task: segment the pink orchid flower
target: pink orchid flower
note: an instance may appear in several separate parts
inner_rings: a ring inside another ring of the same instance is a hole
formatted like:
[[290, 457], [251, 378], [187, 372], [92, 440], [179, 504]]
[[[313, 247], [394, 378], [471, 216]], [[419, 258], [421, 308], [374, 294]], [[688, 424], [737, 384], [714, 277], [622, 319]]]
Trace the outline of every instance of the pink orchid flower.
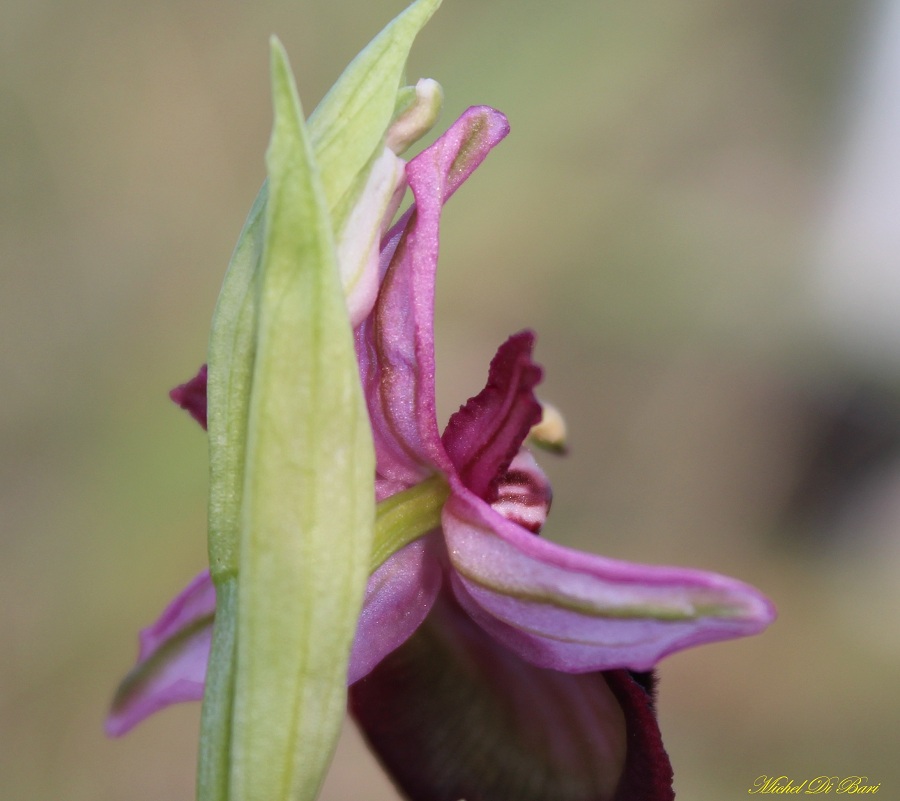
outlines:
[[[665, 655], [695, 645], [757, 633], [775, 619], [772, 604], [753, 588], [727, 577], [688, 569], [631, 564], [573, 550], [538, 537], [550, 504], [550, 484], [523, 443], [542, 413], [533, 391], [543, 372], [532, 360], [533, 334], [522, 331], [503, 343], [491, 364], [486, 387], [452, 416], [441, 436], [436, 418], [433, 315], [440, 215], [444, 204], [509, 130], [504, 115], [484, 106], [467, 110], [448, 132], [405, 167], [415, 202], [382, 242], [378, 295], [373, 308], [357, 328], [357, 352], [377, 453], [376, 495], [379, 502], [438, 477], [447, 489], [438, 527], [389, 556], [371, 575], [349, 664], [350, 707], [372, 747], [399, 786], [413, 801], [497, 801], [660, 801], [673, 798], [672, 773], [655, 718], [652, 669]], [[155, 624], [141, 633], [138, 664], [121, 687], [106, 729], [119, 736], [164, 705], [202, 697], [216, 597], [208, 573], [202, 573], [174, 600]], [[206, 414], [205, 369], [171, 396], [202, 423]]]

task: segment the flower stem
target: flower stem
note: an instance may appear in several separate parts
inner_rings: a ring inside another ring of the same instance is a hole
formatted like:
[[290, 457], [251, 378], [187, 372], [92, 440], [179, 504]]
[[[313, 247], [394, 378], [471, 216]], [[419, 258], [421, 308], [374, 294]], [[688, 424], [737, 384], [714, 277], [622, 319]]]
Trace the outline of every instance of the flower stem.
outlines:
[[449, 488], [443, 476], [436, 475], [379, 503], [377, 507], [375, 531], [369, 566], [372, 573], [392, 555], [408, 544], [431, 531], [440, 525], [442, 507], [449, 494]]
[[229, 759], [231, 744], [231, 725], [234, 691], [237, 614], [237, 579], [231, 576], [220, 583], [216, 591], [216, 612], [202, 712], [201, 728], [204, 734], [200, 741], [197, 786], [197, 801], [227, 801], [229, 797]]

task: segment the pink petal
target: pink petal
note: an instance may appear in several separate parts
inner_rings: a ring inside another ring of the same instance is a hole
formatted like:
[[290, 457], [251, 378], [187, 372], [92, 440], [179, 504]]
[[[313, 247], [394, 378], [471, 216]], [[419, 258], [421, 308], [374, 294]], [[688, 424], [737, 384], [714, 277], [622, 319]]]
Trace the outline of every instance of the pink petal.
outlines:
[[[106, 722], [108, 736], [121, 736], [149, 716], [171, 704], [200, 700], [203, 696], [215, 608], [215, 589], [207, 570], [193, 580], [168, 606], [157, 621], [140, 633], [140, 646], [137, 662], [119, 687]], [[433, 537], [417, 540], [395, 554], [370, 577], [350, 660], [349, 683], [365, 675], [389, 653], [406, 641], [427, 615], [441, 584], [442, 569], [435, 555], [439, 543]]]
[[407, 174], [416, 203], [387, 236], [382, 252], [383, 283], [373, 312], [358, 330], [358, 353], [362, 382], [367, 397], [377, 453], [379, 479], [411, 486], [437, 468], [449, 473], [453, 469], [443, 449], [436, 423], [433, 312], [441, 210], [446, 201], [509, 130], [505, 116], [484, 106], [468, 109], [441, 138], [407, 165]]
[[427, 615], [433, 604], [441, 584], [442, 569], [434, 554], [437, 544], [434, 537], [428, 537], [414, 542], [397, 552], [372, 574], [368, 583], [364, 603], [351, 653], [348, 684], [354, 683], [369, 673], [386, 656], [404, 643], [415, 631]]
[[[373, 749], [404, 793], [413, 801], [497, 801], [504, 798], [521, 801], [630, 801], [637, 796], [617, 795], [617, 788], [635, 781], [622, 774], [630, 764], [639, 771], [649, 760], [630, 749], [657, 745], [652, 754], [657, 764], [668, 763], [661, 745], [650, 696], [626, 674], [607, 677], [602, 673], [570, 675], [531, 666], [498, 644], [470, 620], [446, 592], [441, 594], [429, 618], [411, 639], [350, 690], [351, 709]], [[672, 790], [657, 780], [656, 789], [641, 796], [641, 801], [670, 801]]]
[[486, 386], [478, 395], [472, 398], [451, 417], [441, 439], [464, 485], [476, 495], [490, 502], [496, 498], [497, 485], [531, 429], [541, 418], [541, 406], [534, 397], [533, 389], [542, 379], [542, 370], [530, 360], [534, 342], [533, 333], [525, 331], [511, 337], [500, 347], [491, 363]]
[[203, 571], [169, 605], [156, 623], [141, 632], [139, 653], [136, 665], [121, 684], [113, 702], [111, 712], [106, 722], [106, 732], [111, 736], [121, 736], [151, 714], [171, 704], [202, 699], [215, 607], [215, 590], [207, 571]]
[[620, 668], [648, 670], [669, 653], [700, 644], [757, 633], [773, 621], [775, 613], [771, 603], [754, 588], [727, 577], [693, 570], [632, 564], [583, 553], [545, 541], [509, 521], [457, 484], [443, 511], [443, 528], [452, 566], [452, 585], [460, 603], [487, 631], [526, 660], [540, 666], [572, 673]]

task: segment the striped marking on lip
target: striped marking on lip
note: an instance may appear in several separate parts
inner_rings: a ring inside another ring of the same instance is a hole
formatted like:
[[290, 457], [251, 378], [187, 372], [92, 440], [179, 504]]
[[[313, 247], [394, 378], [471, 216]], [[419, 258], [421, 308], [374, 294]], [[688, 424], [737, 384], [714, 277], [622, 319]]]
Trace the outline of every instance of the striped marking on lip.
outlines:
[[517, 524], [536, 535], [540, 532], [547, 518], [552, 500], [552, 493], [548, 482], [529, 454], [520, 454], [514, 459], [510, 469], [506, 472], [496, 488], [497, 496], [490, 506], [509, 521]]

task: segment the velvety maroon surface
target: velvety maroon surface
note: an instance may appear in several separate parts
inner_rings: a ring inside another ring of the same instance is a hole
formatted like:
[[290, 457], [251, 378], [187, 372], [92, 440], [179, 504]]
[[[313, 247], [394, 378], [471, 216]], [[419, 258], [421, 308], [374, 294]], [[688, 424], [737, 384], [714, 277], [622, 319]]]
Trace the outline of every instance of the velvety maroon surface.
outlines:
[[[403, 793], [414, 801], [499, 801], [672, 801], [672, 767], [663, 746], [654, 707], [655, 675], [622, 670], [573, 675], [529, 666], [485, 635], [447, 595], [443, 595], [429, 619], [411, 639], [350, 690], [351, 709], [371, 747]], [[624, 750], [624, 762], [611, 755], [610, 743], [618, 743]]]

